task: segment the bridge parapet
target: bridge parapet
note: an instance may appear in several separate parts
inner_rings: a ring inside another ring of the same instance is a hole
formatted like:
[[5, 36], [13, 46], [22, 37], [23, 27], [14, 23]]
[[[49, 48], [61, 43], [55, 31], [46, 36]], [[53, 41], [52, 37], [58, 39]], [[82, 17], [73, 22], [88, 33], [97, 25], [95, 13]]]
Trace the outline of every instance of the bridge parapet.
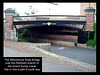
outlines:
[[86, 21], [86, 16], [74, 15], [34, 15], [32, 16], [14, 16], [14, 21], [42, 21], [51, 20], [49, 21], [54, 20], [52, 21], [59, 20], [57, 21], [61, 20], [68, 21], [66, 20], [71, 21]]

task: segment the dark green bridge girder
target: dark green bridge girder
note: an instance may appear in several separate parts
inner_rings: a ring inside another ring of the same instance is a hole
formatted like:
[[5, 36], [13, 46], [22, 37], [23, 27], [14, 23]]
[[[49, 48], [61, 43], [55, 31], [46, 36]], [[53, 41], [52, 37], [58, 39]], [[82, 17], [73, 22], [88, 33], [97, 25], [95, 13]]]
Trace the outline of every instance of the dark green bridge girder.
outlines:
[[[60, 26], [74, 29], [79, 30], [83, 30], [86, 24], [86, 20], [85, 22], [86, 18], [86, 16], [76, 15], [35, 15], [31, 16], [14, 16], [14, 18], [15, 22], [14, 20], [13, 24], [17, 31], [22, 29], [34, 27], [41, 26]], [[17, 18], [19, 20], [16, 21]]]
[[[85, 26], [86, 25], [86, 21], [71, 21], [57, 20], [45, 20], [41, 21], [14, 21], [13, 24], [15, 27], [17, 31], [23, 29], [32, 27], [41, 26], [60, 26], [67, 27], [79, 30], [83, 30], [83, 29]], [[75, 27], [75, 25], [83, 25], [82, 28]], [[21, 25], [22, 27], [21, 28], [17, 28], [17, 25]]]

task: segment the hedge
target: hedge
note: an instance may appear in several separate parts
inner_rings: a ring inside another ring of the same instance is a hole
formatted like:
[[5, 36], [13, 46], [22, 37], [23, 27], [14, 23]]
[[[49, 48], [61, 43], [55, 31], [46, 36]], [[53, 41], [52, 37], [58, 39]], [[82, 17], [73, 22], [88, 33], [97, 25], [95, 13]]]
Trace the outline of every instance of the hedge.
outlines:
[[96, 24], [95, 22], [93, 28], [94, 26], [94, 36], [93, 40], [89, 40], [89, 35], [90, 31], [88, 31], [88, 40], [86, 44], [88, 45], [86, 46], [91, 46], [95, 47], [96, 43]]

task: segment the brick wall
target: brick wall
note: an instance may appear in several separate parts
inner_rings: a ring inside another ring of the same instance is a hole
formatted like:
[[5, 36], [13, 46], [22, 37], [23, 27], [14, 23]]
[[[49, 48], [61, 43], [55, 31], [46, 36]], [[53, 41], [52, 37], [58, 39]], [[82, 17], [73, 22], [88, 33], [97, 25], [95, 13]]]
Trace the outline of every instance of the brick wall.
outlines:
[[12, 39], [11, 35], [12, 37], [13, 24], [13, 16], [11, 15], [7, 15], [5, 16], [6, 22], [4, 24], [4, 38], [10, 40]]
[[8, 30], [13, 30], [13, 24], [12, 26], [13, 22], [13, 16], [9, 15], [6, 15], [5, 18], [6, 20], [5, 25], [5, 29]]
[[93, 29], [94, 23], [94, 15], [92, 14], [87, 14], [86, 17], [86, 22], [87, 20], [86, 27], [86, 32], [87, 30], [94, 31], [94, 27]]
[[49, 37], [58, 38], [71, 39], [77, 39], [77, 36], [67, 35], [60, 35], [54, 34], [56, 35], [48, 34], [39, 34], [39, 36]]
[[13, 40], [14, 41], [16, 37], [16, 35], [15, 37], [16, 33], [13, 26], [13, 19], [14, 21], [13, 15], [11, 15], [7, 14], [6, 16], [5, 14], [5, 21], [3, 26], [4, 30], [4, 39], [11, 40]]
[[[40, 44], [40, 42], [43, 43], [50, 43], [55, 45], [68, 46], [74, 47], [75, 45], [75, 43], [73, 42], [64, 41], [54, 40], [50, 40], [46, 39], [34, 38], [35, 37], [31, 38], [31, 41], [35, 42], [39, 42]], [[39, 41], [37, 41], [37, 40], [38, 40]]]
[[[63, 45], [68, 46], [74, 46], [75, 43], [77, 43], [78, 38], [77, 34], [76, 36], [74, 35], [70, 35], [56, 34], [49, 34], [35, 33], [34, 31], [30, 34], [32, 34], [32, 36], [31, 40], [35, 42], [40, 42], [51, 43], [57, 45], [61, 45], [65, 46]], [[59, 32], [71, 32], [71, 30], [56, 30]], [[76, 30], [75, 32], [77, 32]]]

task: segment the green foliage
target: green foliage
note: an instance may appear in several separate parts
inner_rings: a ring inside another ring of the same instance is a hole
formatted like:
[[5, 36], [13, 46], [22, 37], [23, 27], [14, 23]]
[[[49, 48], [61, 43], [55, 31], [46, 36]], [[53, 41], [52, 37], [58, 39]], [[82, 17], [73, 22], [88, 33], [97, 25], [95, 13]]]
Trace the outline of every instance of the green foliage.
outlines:
[[18, 36], [19, 39], [28, 39], [30, 37], [23, 37], [22, 33], [21, 35], [20, 33]]
[[94, 27], [95, 34], [96, 32], [96, 24], [95, 22], [93, 27]]
[[15, 17], [16, 20], [23, 20], [19, 17]]
[[22, 35], [23, 33], [23, 37], [25, 37], [29, 35], [29, 31], [26, 29], [24, 29]]
[[18, 12], [17, 13], [16, 8], [14, 8], [15, 14], [14, 16], [20, 16]]
[[93, 40], [88, 40], [87, 42], [87, 46], [91, 46], [93, 44]]
[[94, 36], [93, 40], [89, 40], [89, 35], [90, 31], [88, 31], [88, 40], [86, 44], [88, 45], [86, 46], [91, 46], [95, 47], [96, 43], [96, 24], [95, 22], [93, 28], [94, 26]]
[[88, 39], [89, 41], [89, 36], [90, 32], [88, 29]]
[[29, 31], [26, 29], [18, 31], [18, 38], [21, 39], [28, 39], [29, 37]]
[[[14, 16], [21, 16], [19, 14], [16, 10], [17, 9], [13, 9], [16, 11], [15, 12]], [[16, 20], [23, 20], [19, 17], [15, 17]]]
[[[20, 16], [19, 13], [16, 12], [14, 16]], [[19, 17], [15, 17], [16, 20], [21, 20], [21, 18]]]
[[96, 44], [96, 23], [94, 23], [94, 33], [95, 31], [94, 35], [93, 44], [93, 48]]
[[15, 16], [20, 16], [19, 13], [15, 13], [14, 17]]

